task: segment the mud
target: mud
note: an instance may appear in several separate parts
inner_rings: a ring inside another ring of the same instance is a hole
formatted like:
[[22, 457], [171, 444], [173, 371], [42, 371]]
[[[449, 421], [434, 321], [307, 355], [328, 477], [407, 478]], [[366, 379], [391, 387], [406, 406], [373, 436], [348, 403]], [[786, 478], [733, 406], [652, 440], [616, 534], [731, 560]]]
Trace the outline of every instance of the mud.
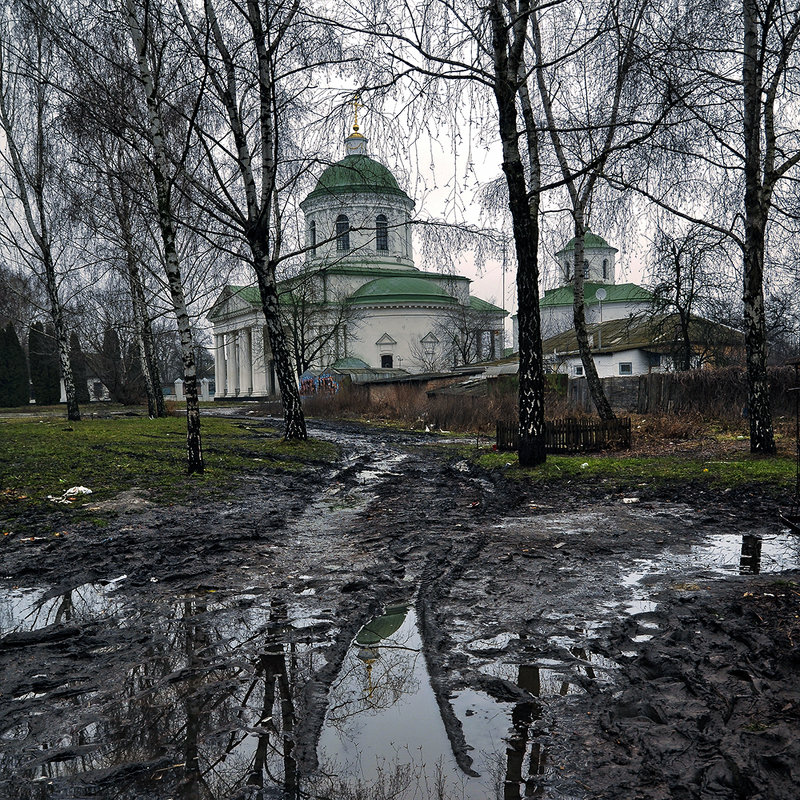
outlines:
[[150, 503], [144, 486], [120, 498], [110, 525], [70, 524], [28, 538], [4, 537], [0, 551], [0, 797], [157, 799], [356, 798], [754, 798], [776, 800], [800, 797], [800, 585], [800, 539], [779, 526], [774, 501], [753, 488], [725, 494], [685, 485], [659, 490], [602, 483], [523, 484], [477, 470], [431, 437], [328, 423], [312, 431], [341, 443], [342, 461], [329, 469], [297, 475], [261, 471], [224, 500], [165, 507]]

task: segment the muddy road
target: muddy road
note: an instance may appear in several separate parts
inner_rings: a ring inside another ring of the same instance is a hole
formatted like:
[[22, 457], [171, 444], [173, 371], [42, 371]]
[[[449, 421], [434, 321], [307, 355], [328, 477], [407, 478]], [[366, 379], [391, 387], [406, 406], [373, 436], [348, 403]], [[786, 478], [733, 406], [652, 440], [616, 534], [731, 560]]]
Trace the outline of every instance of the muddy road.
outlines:
[[620, 492], [611, 484], [523, 484], [478, 470], [430, 437], [319, 423], [311, 432], [340, 442], [342, 462], [314, 473], [250, 475], [226, 500], [183, 506], [155, 507], [141, 491], [122, 496], [110, 526], [75, 526], [66, 537], [0, 541], [0, 799], [237, 800], [305, 797], [347, 799], [670, 798], [800, 798], [800, 539], [778, 525], [773, 502], [749, 491], [713, 494], [691, 488], [660, 494], [646, 486]]

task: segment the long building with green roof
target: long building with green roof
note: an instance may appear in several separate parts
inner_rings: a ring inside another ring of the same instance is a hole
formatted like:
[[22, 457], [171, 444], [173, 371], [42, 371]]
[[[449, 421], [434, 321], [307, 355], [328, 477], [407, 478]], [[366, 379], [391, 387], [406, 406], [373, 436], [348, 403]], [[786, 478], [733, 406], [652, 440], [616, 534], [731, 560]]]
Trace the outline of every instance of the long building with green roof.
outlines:
[[[414, 203], [387, 167], [367, 154], [367, 140], [355, 126], [345, 141], [346, 157], [324, 169], [312, 190], [300, 204], [305, 232], [306, 260], [301, 273], [280, 285], [281, 304], [285, 311], [287, 332], [299, 374], [308, 369], [321, 370], [342, 359], [358, 359], [375, 370], [429, 371], [502, 356], [504, 310], [469, 293], [470, 279], [444, 272], [418, 270], [414, 263], [411, 228]], [[208, 315], [214, 331], [217, 397], [262, 397], [278, 393], [257, 287], [225, 286]]]

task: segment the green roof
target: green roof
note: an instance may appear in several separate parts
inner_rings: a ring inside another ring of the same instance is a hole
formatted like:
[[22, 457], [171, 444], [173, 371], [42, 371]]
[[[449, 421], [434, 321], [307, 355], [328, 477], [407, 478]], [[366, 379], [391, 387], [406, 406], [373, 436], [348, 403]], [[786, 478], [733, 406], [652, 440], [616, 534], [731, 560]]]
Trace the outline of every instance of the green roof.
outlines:
[[[592, 352], [610, 353], [633, 349], [641, 349], [657, 352], [671, 352], [680, 338], [680, 322], [677, 314], [660, 314], [643, 318], [631, 317], [587, 325], [587, 331], [593, 341]], [[712, 342], [722, 346], [738, 347], [743, 345], [743, 334], [728, 327], [699, 317], [691, 317], [689, 325], [690, 339], [694, 345], [703, 345]], [[545, 356], [554, 352], [563, 355], [577, 354], [578, 350], [575, 329], [570, 329], [542, 341], [542, 345]]]
[[[601, 237], [593, 233], [587, 229], [584, 235], [584, 248], [609, 248], [616, 251], [616, 248], [611, 247], [608, 242]], [[574, 251], [576, 239], [573, 237], [567, 244], [557, 255], [564, 252]]]
[[408, 302], [444, 304], [449, 305], [456, 304], [457, 300], [441, 289], [434, 281], [416, 277], [388, 277], [374, 280], [363, 285], [355, 291], [351, 298], [351, 302], [361, 304], [410, 303]]
[[376, 645], [396, 632], [402, 625], [408, 613], [408, 607], [404, 605], [388, 606], [386, 614], [372, 620], [363, 626], [355, 638], [355, 642], [362, 647]]
[[235, 296], [240, 298], [245, 302], [257, 308], [261, 308], [261, 299], [259, 290], [257, 286], [246, 286], [246, 287], [231, 285], [225, 286], [217, 299], [209, 310], [207, 316], [210, 319], [216, 319], [220, 314], [222, 309], [227, 301]]
[[406, 193], [401, 189], [389, 169], [382, 164], [364, 155], [352, 154], [325, 169], [318, 181], [315, 188], [306, 199], [319, 196], [369, 192], [393, 194], [408, 198]]
[[[462, 276], [421, 270], [412, 267], [396, 268], [384, 266], [360, 266], [340, 262], [325, 266], [318, 266], [314, 268], [329, 275], [344, 275], [386, 277], [407, 277], [428, 278], [438, 280], [445, 279], [451, 282], [458, 281], [472, 283], [472, 279]], [[365, 257], [365, 262], [369, 261]]]
[[507, 316], [508, 312], [501, 308], [478, 297], [470, 296], [469, 301], [470, 308], [475, 311], [481, 312], [502, 314], [503, 316]]
[[[653, 297], [652, 293], [642, 287], [632, 283], [620, 284], [609, 284], [589, 282], [584, 282], [585, 305], [590, 306], [597, 305], [596, 291], [600, 288], [604, 289], [607, 297], [601, 302], [605, 304], [638, 301], [650, 302]], [[572, 306], [574, 299], [574, 292], [573, 287], [568, 285], [548, 290], [540, 301], [540, 307], [565, 306]]]

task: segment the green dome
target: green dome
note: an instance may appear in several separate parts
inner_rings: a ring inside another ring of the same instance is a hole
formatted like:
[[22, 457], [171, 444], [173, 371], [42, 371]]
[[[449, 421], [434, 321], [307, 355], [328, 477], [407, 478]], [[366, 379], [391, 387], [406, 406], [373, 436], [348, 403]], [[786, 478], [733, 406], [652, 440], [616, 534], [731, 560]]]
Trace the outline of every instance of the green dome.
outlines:
[[407, 198], [406, 193], [401, 189], [391, 172], [382, 164], [364, 155], [352, 154], [325, 169], [318, 181], [315, 188], [306, 199], [324, 195], [332, 195], [369, 192], [394, 194]]
[[[593, 248], [608, 248], [616, 250], [616, 248], [612, 248], [606, 240], [587, 229], [584, 236], [584, 246], [586, 249]], [[560, 252], [574, 251], [575, 247], [575, 239], [574, 236]]]
[[458, 303], [456, 299], [445, 292], [433, 281], [415, 277], [387, 277], [373, 280], [361, 286], [351, 297], [351, 302], [367, 304], [376, 303], [406, 303], [411, 302], [445, 304], [449, 305]]
[[402, 625], [408, 613], [408, 607], [404, 605], [388, 606], [385, 614], [374, 619], [362, 627], [355, 639], [356, 643], [363, 647], [367, 647], [376, 645], [396, 632]]

